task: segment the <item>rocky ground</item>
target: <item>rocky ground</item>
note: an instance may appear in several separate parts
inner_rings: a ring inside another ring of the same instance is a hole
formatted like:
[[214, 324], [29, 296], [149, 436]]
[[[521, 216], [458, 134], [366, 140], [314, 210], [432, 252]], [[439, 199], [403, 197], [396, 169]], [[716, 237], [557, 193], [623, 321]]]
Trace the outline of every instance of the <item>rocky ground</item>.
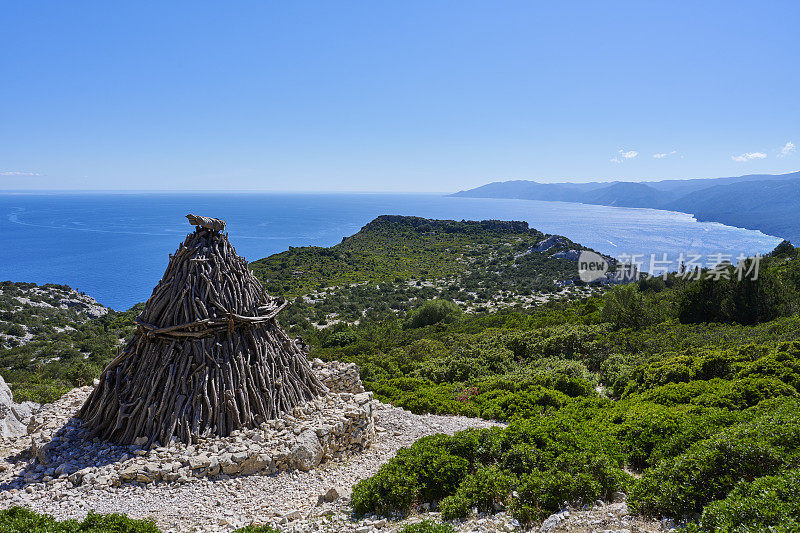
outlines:
[[[364, 451], [324, 462], [317, 468], [306, 472], [299, 470], [243, 476], [185, 476], [179, 480], [154, 483], [126, 482], [109, 484], [94, 482], [72, 483], [67, 475], [54, 474], [52, 479], [36, 475], [31, 467], [32, 459], [24, 450], [30, 446], [30, 438], [6, 439], [0, 449], [0, 508], [19, 505], [63, 519], [83, 517], [90, 510], [102, 513], [123, 513], [134, 518], [152, 518], [164, 532], [204, 531], [227, 532], [248, 524], [270, 524], [284, 531], [350, 531], [354, 532], [397, 531], [406, 524], [428, 519], [438, 519], [438, 513], [430, 512], [395, 521], [373, 516], [356, 521], [350, 516], [349, 499], [350, 489], [355, 483], [372, 475], [401, 448], [424, 436], [439, 433], [451, 434], [464, 429], [492, 426], [493, 422], [454, 416], [416, 415], [402, 409], [375, 402], [374, 407], [376, 433], [371, 446]], [[624, 502], [609, 504], [598, 503], [595, 507], [578, 510], [569, 509], [548, 518], [539, 530], [543, 532], [626, 531], [631, 533], [663, 530], [667, 527], [657, 522], [644, 522], [629, 516]], [[46, 404], [37, 416], [44, 427], [67, 423], [86, 393], [85, 389], [77, 389], [55, 404]], [[510, 515], [500, 513], [493, 516], [477, 516], [455, 525], [459, 531], [473, 532], [514, 531], [522, 528]], [[37, 473], [44, 474], [50, 464]]]
[[[364, 393], [357, 371], [352, 366], [315, 360], [312, 365], [322, 380], [333, 390], [350, 391], [333, 393], [308, 413], [296, 412], [294, 416], [256, 431], [258, 435], [243, 435], [188, 447], [176, 442], [148, 450], [138, 446], [124, 447], [82, 440], [78, 420], [72, 417], [91, 391], [91, 387], [77, 388], [35, 412], [28, 428], [30, 435], [0, 439], [0, 509], [18, 505], [61, 518], [83, 518], [90, 509], [100, 513], [123, 513], [133, 518], [152, 518], [164, 532], [204, 531], [227, 532], [249, 524], [270, 524], [283, 531], [351, 531], [356, 532], [397, 531], [409, 523], [438, 519], [438, 513], [428, 512], [394, 521], [379, 517], [352, 519], [349, 504], [351, 486], [375, 473], [402, 448], [425, 436], [497, 425], [486, 420], [455, 416], [419, 415], [371, 400], [372, 393]], [[646, 522], [630, 517], [622, 494], [614, 504], [598, 503], [580, 510], [566, 509], [548, 518], [539, 528], [540, 532], [589, 531], [641, 532], [668, 529], [669, 524]], [[472, 532], [513, 531], [522, 529], [519, 523], [506, 513], [477, 517], [455, 524], [459, 531]], [[303, 443], [316, 432], [319, 453], [309, 455]], [[340, 423], [349, 428], [346, 442], [337, 436]], [[251, 455], [259, 459], [263, 468], [250, 468]]]
[[[374, 473], [403, 446], [407, 446], [423, 436], [442, 432], [451, 433], [472, 427], [488, 427], [490, 422], [460, 417], [418, 415], [376, 402], [376, 436], [371, 447], [360, 453], [329, 461], [310, 471], [279, 472], [271, 475], [192, 477], [182, 482], [124, 483], [118, 486], [95, 483], [74, 484], [66, 480], [55, 489], [45, 481], [13, 484], [28, 473], [31, 459], [23, 453], [31, 439], [6, 440], [0, 450], [0, 468], [4, 484], [0, 493], [0, 507], [19, 505], [50, 514], [59, 519], [83, 517], [90, 509], [102, 513], [118, 512], [137, 518], [152, 518], [165, 531], [227, 531], [252, 523], [275, 523], [285, 529], [301, 531], [316, 530], [341, 531], [386, 528], [387, 522], [373, 521], [350, 522], [347, 501], [349, 487]], [[46, 416], [61, 418], [66, 424], [85, 392], [80, 391], [60, 404], [60, 412], [49, 412]], [[324, 494], [334, 501], [320, 504], [319, 500]]]

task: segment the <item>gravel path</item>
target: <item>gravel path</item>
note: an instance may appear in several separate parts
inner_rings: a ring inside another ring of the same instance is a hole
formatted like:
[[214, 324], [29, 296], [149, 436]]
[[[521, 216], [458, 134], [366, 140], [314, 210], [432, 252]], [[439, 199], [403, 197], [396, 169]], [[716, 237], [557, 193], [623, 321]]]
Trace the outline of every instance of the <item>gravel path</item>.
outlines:
[[228, 531], [252, 523], [279, 523], [282, 529], [302, 531], [368, 531], [387, 528], [395, 530], [396, 526], [378, 518], [352, 521], [348, 518], [347, 498], [320, 505], [317, 498], [333, 487], [349, 487], [372, 475], [402, 447], [408, 446], [421, 437], [438, 433], [452, 434], [463, 429], [489, 427], [496, 424], [484, 420], [453, 416], [418, 415], [384, 404], [377, 404], [376, 421], [379, 428], [375, 443], [367, 450], [343, 461], [327, 463], [310, 472], [289, 472], [266, 476], [245, 476], [222, 480], [210, 480], [203, 478], [184, 484], [162, 483], [145, 486], [98, 487], [94, 485], [83, 485], [61, 491], [38, 491], [29, 486], [25, 491], [6, 491], [0, 494], [0, 507], [19, 505], [52, 515], [59, 519], [84, 517], [89, 509], [101, 513], [122, 513], [135, 518], [152, 518], [165, 532], [204, 531]]

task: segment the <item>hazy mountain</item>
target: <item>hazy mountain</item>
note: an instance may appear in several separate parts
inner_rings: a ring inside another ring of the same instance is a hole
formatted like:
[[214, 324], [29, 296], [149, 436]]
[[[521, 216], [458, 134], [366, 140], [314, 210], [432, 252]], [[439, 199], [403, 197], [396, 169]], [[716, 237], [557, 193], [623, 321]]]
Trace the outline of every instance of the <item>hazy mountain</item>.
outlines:
[[777, 180], [749, 181], [715, 186], [692, 193], [666, 205], [668, 209], [695, 214], [698, 220], [719, 222], [724, 224], [760, 230], [765, 233], [782, 237], [796, 243], [800, 242], [800, 178], [791, 180]]
[[643, 183], [627, 182], [617, 182], [608, 186], [584, 192], [580, 196], [580, 201], [584, 203], [622, 207], [660, 207], [664, 202], [667, 194], [657, 190], [650, 186]]
[[800, 171], [791, 173], [774, 175], [768, 174], [755, 174], [732, 177], [712, 178], [702, 178], [679, 180], [664, 180], [651, 182], [647, 182], [648, 185], [658, 190], [671, 192], [680, 196], [715, 186], [732, 184], [736, 183], [768, 180], [773, 181], [778, 181], [791, 180], [800, 178]]
[[800, 243], [800, 171], [777, 175], [763, 174], [707, 179], [667, 180], [651, 182], [626, 182], [560, 183], [546, 184], [522, 180], [492, 183], [466, 191], [460, 191], [452, 196], [491, 198], [508, 198], [553, 201], [562, 201], [621, 207], [638, 207], [666, 209], [690, 213], [705, 221], [715, 221], [734, 226], [755, 229]]
[[609, 184], [605, 183], [575, 184], [569, 183], [544, 184], [532, 181], [516, 180], [517, 181], [495, 182], [467, 191], [462, 191], [452, 196], [459, 196], [493, 198], [508, 198], [555, 201], [576, 201], [575, 198], [585, 192], [600, 188], [604, 188]]

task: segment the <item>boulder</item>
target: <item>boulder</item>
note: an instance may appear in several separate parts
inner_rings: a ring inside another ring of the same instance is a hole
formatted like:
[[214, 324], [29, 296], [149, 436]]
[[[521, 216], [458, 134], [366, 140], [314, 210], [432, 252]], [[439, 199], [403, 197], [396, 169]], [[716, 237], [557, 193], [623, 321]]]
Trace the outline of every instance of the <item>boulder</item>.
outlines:
[[553, 247], [558, 246], [562, 246], [566, 244], [566, 240], [562, 237], [557, 235], [552, 235], [539, 242], [532, 250], [542, 252], [548, 250]]
[[189, 468], [191, 469], [208, 468], [211, 464], [211, 460], [208, 456], [204, 454], [199, 455], [188, 458]]
[[349, 488], [344, 486], [336, 486], [328, 489], [325, 493], [321, 494], [318, 498], [318, 504], [333, 502], [342, 498], [350, 498], [352, 491], [353, 490]]
[[301, 432], [297, 439], [296, 445], [290, 455], [297, 468], [302, 471], [308, 471], [319, 465], [323, 457], [323, 449], [317, 436], [314, 430], [309, 429]]
[[580, 250], [571, 250], [561, 251], [553, 254], [551, 257], [556, 258], [563, 258], [572, 261], [578, 261], [580, 257]]
[[541, 533], [547, 533], [559, 527], [562, 522], [568, 518], [569, 518], [570, 514], [568, 511], [561, 511], [551, 515], [543, 521], [539, 531]]
[[252, 454], [241, 465], [241, 474], [248, 475], [265, 470], [269, 470], [272, 460], [270, 456], [265, 454]]
[[2, 376], [0, 376], [0, 437], [4, 438], [24, 436], [28, 433], [27, 429], [33, 415], [39, 409], [39, 405], [33, 402], [24, 402], [20, 404], [14, 403], [12, 392]]

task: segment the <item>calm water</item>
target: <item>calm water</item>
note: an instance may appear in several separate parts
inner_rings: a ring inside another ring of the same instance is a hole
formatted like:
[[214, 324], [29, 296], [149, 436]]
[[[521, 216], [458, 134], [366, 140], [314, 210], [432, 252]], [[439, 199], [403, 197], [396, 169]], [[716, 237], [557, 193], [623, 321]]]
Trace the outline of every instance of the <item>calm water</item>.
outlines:
[[771, 251], [781, 240], [758, 232], [711, 223], [699, 223], [689, 215], [655, 210], [618, 208], [567, 203], [518, 200], [454, 198], [428, 194], [82, 194], [44, 194], [0, 193], [0, 280], [63, 283], [90, 294], [106, 305], [120, 310], [147, 299], [166, 266], [169, 256], [192, 228], [183, 216], [189, 212], [226, 219], [230, 236], [239, 253], [251, 261], [293, 246], [335, 244], [380, 214], [397, 214], [449, 219], [503, 219], [524, 220], [543, 232], [560, 234], [609, 255], [667, 253], [670, 260], [682, 253], [756, 254]]

